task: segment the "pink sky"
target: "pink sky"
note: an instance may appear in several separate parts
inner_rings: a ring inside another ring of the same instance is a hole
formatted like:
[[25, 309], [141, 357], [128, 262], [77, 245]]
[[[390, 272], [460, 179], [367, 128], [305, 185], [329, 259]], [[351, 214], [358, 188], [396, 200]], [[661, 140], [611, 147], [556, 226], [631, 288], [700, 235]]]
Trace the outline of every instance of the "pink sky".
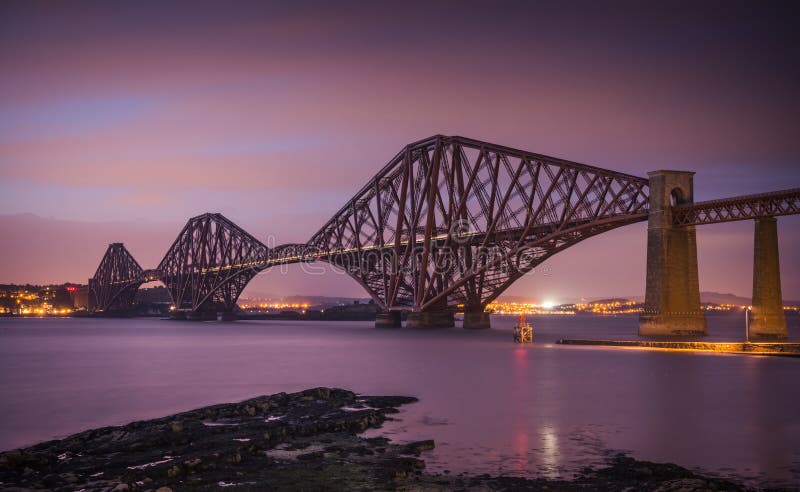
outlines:
[[[192, 4], [192, 8], [144, 3], [124, 5], [3, 3], [0, 24], [0, 282], [86, 282], [110, 241], [123, 241], [146, 268], [155, 266], [188, 217], [208, 211], [221, 212], [263, 241], [272, 235], [278, 243], [305, 241], [406, 143], [434, 134], [458, 134], [639, 175], [658, 168], [695, 170], [698, 200], [799, 186], [800, 76], [796, 18], [772, 5], [769, 11], [755, 5], [671, 4], [669, 9], [616, 4], [617, 10], [580, 1], [566, 6], [509, 2], [504, 5], [405, 3], [393, 8], [347, 3], [286, 6], [266, 3]], [[640, 223], [590, 240], [547, 261], [547, 269], [518, 281], [508, 293], [539, 298], [642, 294], [644, 286], [645, 226]], [[699, 234], [701, 289], [749, 295], [751, 287], [752, 222], [702, 227]], [[335, 274], [316, 279], [294, 272], [286, 275], [264, 274], [249, 289], [280, 294], [363, 295], [355, 282]], [[779, 219], [784, 298], [800, 298], [800, 218]]]

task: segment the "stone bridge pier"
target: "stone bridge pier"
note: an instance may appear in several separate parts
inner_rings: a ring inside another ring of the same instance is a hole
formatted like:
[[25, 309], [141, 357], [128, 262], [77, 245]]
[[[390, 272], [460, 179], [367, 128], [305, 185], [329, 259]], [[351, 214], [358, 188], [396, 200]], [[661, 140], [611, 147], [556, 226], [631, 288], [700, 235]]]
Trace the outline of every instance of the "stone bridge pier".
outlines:
[[672, 206], [693, 204], [693, 172], [661, 170], [648, 173], [650, 180], [647, 257], [647, 269], [645, 307], [639, 321], [639, 334], [645, 336], [706, 335], [706, 322], [700, 303], [695, 226], [673, 226]]
[[487, 329], [491, 327], [490, 317], [490, 313], [485, 311], [485, 307], [481, 305], [473, 306], [467, 305], [464, 310], [463, 327], [465, 329]]
[[454, 311], [448, 306], [446, 297], [431, 306], [424, 309], [409, 311], [406, 321], [406, 328], [449, 328], [455, 325]]
[[376, 315], [376, 319], [375, 324], [376, 328], [397, 328], [401, 327], [401, 311], [389, 311], [379, 311]]
[[[455, 326], [454, 312], [446, 309], [440, 309], [415, 312], [409, 312], [406, 324], [406, 328], [447, 328]], [[481, 309], [468, 309], [464, 310], [463, 329], [489, 329], [491, 326], [489, 313]], [[376, 313], [376, 319], [375, 324], [376, 328], [400, 328], [402, 324], [400, 311], [384, 311]]]
[[[406, 327], [411, 328], [447, 328], [455, 326], [454, 312], [448, 309], [440, 308], [440, 309], [410, 312], [406, 322]], [[482, 306], [472, 308], [468, 307], [464, 310], [463, 329], [488, 329], [491, 327], [490, 318], [490, 313], [486, 312]], [[399, 328], [402, 324], [400, 311], [390, 311], [377, 312], [375, 324], [376, 328]]]
[[775, 339], [785, 339], [787, 335], [787, 328], [781, 292], [777, 227], [777, 219], [772, 217], [755, 218], [753, 281], [752, 308], [749, 325], [749, 334], [750, 338]]
[[413, 311], [409, 313], [406, 323], [406, 328], [449, 328], [455, 326], [454, 311], [445, 308], [443, 309], [436, 309], [421, 311]]

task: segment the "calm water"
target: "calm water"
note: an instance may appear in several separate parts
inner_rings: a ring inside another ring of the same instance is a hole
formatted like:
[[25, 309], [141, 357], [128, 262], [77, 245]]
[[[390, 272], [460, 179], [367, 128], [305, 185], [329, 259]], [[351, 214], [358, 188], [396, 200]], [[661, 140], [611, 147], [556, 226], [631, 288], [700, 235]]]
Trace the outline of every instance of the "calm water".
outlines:
[[[0, 449], [10, 449], [89, 428], [151, 418], [214, 403], [234, 401], [260, 395], [324, 385], [342, 387], [363, 393], [415, 395], [421, 402], [405, 407], [397, 420], [374, 433], [387, 433], [394, 439], [434, 438], [438, 448], [426, 458], [433, 471], [568, 476], [581, 466], [601, 462], [610, 451], [627, 451], [639, 459], [674, 462], [689, 467], [764, 483], [800, 484], [800, 359], [561, 346], [551, 344], [560, 337], [632, 338], [636, 330], [636, 317], [549, 317], [533, 318], [535, 345], [527, 347], [514, 346], [510, 334], [513, 318], [495, 317], [489, 331], [442, 330], [438, 331], [375, 330], [370, 323], [253, 321], [230, 323], [199, 323], [144, 319], [118, 320], [80, 319], [0, 319]], [[739, 317], [710, 317], [710, 340], [741, 339], [744, 327]], [[790, 338], [800, 338], [797, 316], [790, 319]]]

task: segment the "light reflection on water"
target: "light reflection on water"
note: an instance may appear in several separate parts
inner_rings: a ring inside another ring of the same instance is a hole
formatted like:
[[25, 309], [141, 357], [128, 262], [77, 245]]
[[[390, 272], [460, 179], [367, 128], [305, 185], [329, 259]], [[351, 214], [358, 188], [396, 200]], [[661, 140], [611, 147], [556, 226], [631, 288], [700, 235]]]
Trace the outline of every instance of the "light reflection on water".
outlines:
[[[344, 387], [361, 393], [415, 395], [421, 403], [402, 407], [399, 419], [369, 433], [405, 440], [434, 438], [438, 447], [425, 456], [430, 470], [439, 471], [568, 477], [585, 466], [600, 465], [615, 451], [630, 451], [633, 456], [762, 481], [800, 482], [800, 422], [798, 418], [800, 359], [559, 346], [552, 343], [559, 338], [634, 338], [636, 317], [551, 317], [532, 318], [535, 345], [523, 347], [510, 343], [514, 317], [494, 317], [492, 331], [443, 330], [439, 331], [377, 330], [369, 323], [252, 321], [231, 323], [200, 323], [154, 320], [0, 319], [0, 449], [8, 449], [94, 427], [156, 417], [209, 404], [322, 385]], [[709, 317], [709, 340], [741, 339], [744, 330], [739, 317]], [[790, 337], [800, 337], [797, 317], [790, 318]]]

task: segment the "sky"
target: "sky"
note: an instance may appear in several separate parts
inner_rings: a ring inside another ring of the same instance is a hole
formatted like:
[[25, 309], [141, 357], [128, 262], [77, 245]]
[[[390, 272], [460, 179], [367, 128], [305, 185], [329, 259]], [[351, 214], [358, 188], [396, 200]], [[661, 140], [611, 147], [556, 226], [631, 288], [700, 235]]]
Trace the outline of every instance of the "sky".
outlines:
[[[638, 175], [663, 168], [695, 171], [696, 201], [800, 186], [800, 64], [799, 20], [790, 3], [768, 2], [433, 2], [7, 2], [0, 3], [0, 282], [85, 282], [94, 272], [109, 242], [123, 242], [145, 268], [155, 267], [188, 218], [206, 212], [220, 212], [263, 241], [274, 244], [305, 241], [406, 144], [434, 134], [460, 135]], [[588, 240], [559, 254], [513, 285], [506, 293], [538, 300], [644, 294], [646, 224], [635, 224]], [[753, 222], [749, 221], [698, 228], [700, 290], [752, 294]], [[316, 277], [293, 267], [259, 275], [244, 294], [367, 296], [353, 280], [332, 272]], [[800, 217], [779, 218], [781, 266], [784, 298], [800, 300]]]

